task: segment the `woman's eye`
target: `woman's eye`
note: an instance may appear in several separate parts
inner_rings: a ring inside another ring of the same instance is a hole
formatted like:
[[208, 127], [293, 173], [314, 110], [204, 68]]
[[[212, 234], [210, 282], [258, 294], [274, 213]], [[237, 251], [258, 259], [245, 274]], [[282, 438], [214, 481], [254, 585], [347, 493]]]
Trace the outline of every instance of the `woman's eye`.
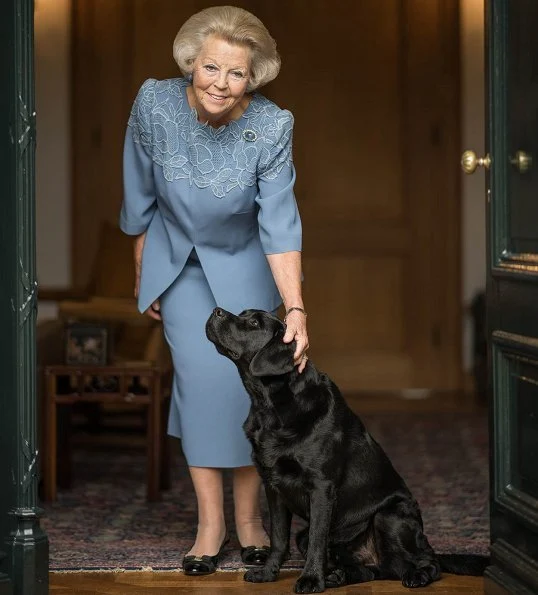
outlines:
[[243, 73], [238, 71], [234, 71], [236, 72], [232, 72], [232, 75], [235, 77], [233, 78], [242, 79], [244, 77]]
[[210, 72], [214, 72], [216, 71], [216, 67], [213, 65], [205, 65], [205, 69]]

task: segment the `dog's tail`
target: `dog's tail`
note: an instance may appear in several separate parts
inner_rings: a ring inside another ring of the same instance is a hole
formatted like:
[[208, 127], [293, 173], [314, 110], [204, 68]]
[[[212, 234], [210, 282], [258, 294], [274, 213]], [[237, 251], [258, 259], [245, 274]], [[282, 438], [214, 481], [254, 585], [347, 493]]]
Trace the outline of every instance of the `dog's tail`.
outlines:
[[460, 554], [437, 554], [436, 556], [443, 572], [460, 575], [477, 576], [482, 576], [486, 568], [490, 563], [490, 559], [488, 556]]

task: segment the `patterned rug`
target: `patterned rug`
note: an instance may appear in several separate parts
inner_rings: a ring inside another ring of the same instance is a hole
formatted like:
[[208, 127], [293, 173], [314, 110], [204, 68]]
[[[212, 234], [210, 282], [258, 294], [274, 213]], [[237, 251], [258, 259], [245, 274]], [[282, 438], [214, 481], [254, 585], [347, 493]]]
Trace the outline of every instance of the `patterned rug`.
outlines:
[[[143, 451], [116, 447], [107, 451], [90, 449], [74, 452], [73, 489], [60, 491], [57, 502], [45, 507], [43, 524], [50, 540], [50, 568], [55, 571], [78, 570], [146, 569], [165, 570], [178, 569], [183, 555], [194, 541], [196, 522], [196, 504], [185, 462], [179, 451], [173, 456], [172, 488], [164, 493], [162, 502], [150, 503], [145, 502], [145, 457]], [[488, 447], [487, 420], [483, 414], [444, 414], [428, 414], [366, 415], [362, 416], [370, 432], [386, 450], [396, 468], [404, 478], [421, 506], [426, 533], [435, 550], [444, 553], [487, 553], [489, 540], [488, 517]], [[236, 570], [243, 567], [239, 557], [237, 540], [230, 530], [232, 539], [220, 566], [225, 570]], [[233, 527], [231, 484], [228, 473], [225, 479], [225, 504], [229, 528]], [[295, 568], [303, 564], [294, 545], [287, 567]], [[301, 521], [294, 521], [294, 533], [301, 525]]]

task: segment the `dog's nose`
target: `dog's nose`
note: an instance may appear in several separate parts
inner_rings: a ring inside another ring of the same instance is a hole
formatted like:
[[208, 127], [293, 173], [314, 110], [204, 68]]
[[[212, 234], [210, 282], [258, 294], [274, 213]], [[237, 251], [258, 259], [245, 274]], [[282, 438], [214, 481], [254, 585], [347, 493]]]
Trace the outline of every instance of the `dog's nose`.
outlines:
[[214, 309], [214, 312], [215, 316], [219, 317], [223, 317], [224, 315], [224, 313], [222, 309], [217, 307], [217, 308]]

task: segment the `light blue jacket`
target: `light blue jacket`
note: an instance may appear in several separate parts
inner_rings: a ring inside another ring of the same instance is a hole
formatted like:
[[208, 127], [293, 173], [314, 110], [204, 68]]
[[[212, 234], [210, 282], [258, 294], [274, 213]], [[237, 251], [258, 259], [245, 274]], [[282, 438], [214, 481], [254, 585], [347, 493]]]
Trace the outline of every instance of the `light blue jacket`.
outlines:
[[147, 231], [143, 254], [138, 307], [142, 313], [167, 289], [180, 273], [194, 247], [217, 303], [230, 311], [237, 312], [250, 308], [273, 310], [280, 305], [281, 300], [265, 255], [301, 250], [301, 223], [293, 191], [295, 172], [292, 162], [293, 116], [256, 92], [241, 118], [217, 129], [198, 121], [196, 111], [189, 106], [186, 95], [187, 79], [178, 78], [160, 81], [149, 79], [143, 84], [135, 100], [128, 123], [124, 149], [124, 197], [120, 218], [120, 227], [126, 234], [137, 235]]

